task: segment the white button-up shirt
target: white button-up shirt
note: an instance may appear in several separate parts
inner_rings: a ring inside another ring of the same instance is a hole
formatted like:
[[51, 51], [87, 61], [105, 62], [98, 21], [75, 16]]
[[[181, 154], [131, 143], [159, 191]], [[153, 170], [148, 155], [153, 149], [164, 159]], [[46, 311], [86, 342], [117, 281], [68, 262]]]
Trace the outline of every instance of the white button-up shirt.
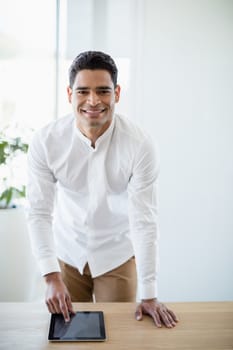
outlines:
[[74, 115], [69, 115], [51, 123], [35, 133], [29, 148], [28, 158], [29, 172], [27, 194], [29, 206], [28, 211], [29, 232], [34, 253], [38, 261], [42, 275], [60, 270], [57, 258], [62, 260], [75, 267], [82, 273], [85, 265], [88, 262], [93, 278], [119, 266], [135, 255], [138, 279], [138, 294], [143, 299], [157, 297], [157, 255], [158, 235], [157, 212], [157, 196], [156, 192], [158, 169], [158, 159], [153, 145], [148, 136], [137, 126], [127, 119], [118, 115], [114, 115], [111, 125], [96, 141], [94, 149], [91, 145], [91, 141], [82, 134], [76, 126], [76, 121]]

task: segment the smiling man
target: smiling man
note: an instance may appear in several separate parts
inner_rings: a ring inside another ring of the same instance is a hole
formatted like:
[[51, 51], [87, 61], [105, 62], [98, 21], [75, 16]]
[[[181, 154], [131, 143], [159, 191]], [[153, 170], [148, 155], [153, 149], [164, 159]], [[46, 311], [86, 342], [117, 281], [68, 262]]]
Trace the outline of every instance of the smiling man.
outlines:
[[89, 51], [77, 56], [70, 67], [69, 74], [68, 98], [73, 110], [71, 114], [55, 121], [36, 132], [29, 149], [28, 159], [29, 169], [29, 180], [27, 190], [29, 205], [29, 224], [32, 247], [47, 285], [46, 302], [48, 309], [51, 313], [61, 313], [68, 322], [73, 311], [72, 302], [135, 302], [137, 292], [141, 300], [135, 313], [136, 319], [141, 320], [144, 313], [152, 317], [157, 327], [165, 326], [171, 328], [176, 325], [177, 319], [173, 312], [157, 300], [157, 266], [158, 244], [157, 197], [158, 159], [152, 143], [143, 131], [126, 118], [114, 113], [114, 108], [120, 97], [120, 87], [117, 83], [117, 68], [111, 56], [101, 52]]

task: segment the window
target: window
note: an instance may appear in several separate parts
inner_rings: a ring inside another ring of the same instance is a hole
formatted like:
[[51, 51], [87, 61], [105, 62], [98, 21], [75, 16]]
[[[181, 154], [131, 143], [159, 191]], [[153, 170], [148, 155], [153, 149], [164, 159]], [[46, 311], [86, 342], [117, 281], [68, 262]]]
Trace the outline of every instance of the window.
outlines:
[[55, 106], [55, 71], [56, 63], [55, 59], [56, 37], [56, 1], [52, 0], [48, 1], [44, 0], [37, 1], [25, 0], [7, 0], [9, 1], [0, 0], [0, 109], [0, 124], [1, 128], [6, 125], [16, 123], [26, 127], [36, 129], [53, 119]]

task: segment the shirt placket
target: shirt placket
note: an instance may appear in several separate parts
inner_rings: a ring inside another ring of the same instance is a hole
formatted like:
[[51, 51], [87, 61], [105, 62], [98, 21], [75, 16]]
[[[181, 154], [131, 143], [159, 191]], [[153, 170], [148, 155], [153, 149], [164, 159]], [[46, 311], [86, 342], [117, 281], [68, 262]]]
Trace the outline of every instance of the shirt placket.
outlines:
[[99, 204], [101, 196], [101, 188], [103, 191], [103, 183], [102, 185], [103, 178], [101, 177], [102, 171], [102, 165], [103, 167], [102, 160], [103, 155], [95, 150], [93, 150], [89, 158], [88, 169], [88, 178], [89, 194], [89, 198], [88, 211], [86, 223], [87, 227], [87, 255], [92, 249], [92, 242], [95, 235], [94, 231], [90, 228], [93, 227], [92, 223], [95, 218], [95, 212]]

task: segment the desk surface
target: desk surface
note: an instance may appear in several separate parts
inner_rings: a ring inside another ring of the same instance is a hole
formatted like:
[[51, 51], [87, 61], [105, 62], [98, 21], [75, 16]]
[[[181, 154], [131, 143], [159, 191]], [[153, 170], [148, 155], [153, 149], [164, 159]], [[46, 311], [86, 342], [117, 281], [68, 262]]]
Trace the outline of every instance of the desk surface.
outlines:
[[160, 328], [162, 329], [156, 329], [151, 318], [144, 316], [143, 322], [134, 320], [135, 303], [100, 303], [96, 304], [86, 303], [74, 303], [74, 310], [104, 310], [106, 329], [108, 340], [103, 343], [51, 343], [47, 340], [50, 317], [44, 304], [42, 303], [0, 303], [0, 349], [9, 350], [18, 350], [77, 349], [93, 350], [91, 349], [126, 350], [172, 349], [187, 350], [228, 350], [233, 349], [233, 302], [211, 302], [207, 303], [167, 303], [166, 305], [175, 311], [180, 320], [177, 326], [172, 329]]

